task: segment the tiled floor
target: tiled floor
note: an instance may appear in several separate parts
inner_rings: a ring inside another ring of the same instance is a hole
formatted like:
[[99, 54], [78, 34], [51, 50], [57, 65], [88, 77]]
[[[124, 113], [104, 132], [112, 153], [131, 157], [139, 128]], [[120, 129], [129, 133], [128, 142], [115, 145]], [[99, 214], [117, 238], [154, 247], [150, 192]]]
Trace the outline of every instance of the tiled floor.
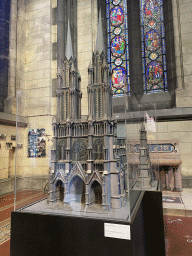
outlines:
[[165, 241], [166, 249], [166, 256], [191, 256], [192, 254], [192, 219], [191, 217], [171, 216], [165, 215], [164, 218]]
[[192, 217], [192, 189], [188, 188], [184, 188], [182, 192], [175, 192], [163, 191], [163, 198], [167, 198], [167, 196], [172, 197], [178, 197], [181, 199], [181, 203], [176, 203], [163, 200], [163, 209], [164, 215], [176, 216], [191, 217]]
[[180, 192], [175, 192], [163, 191], [163, 202], [164, 222], [165, 238], [166, 252], [166, 256], [192, 256], [192, 189], [188, 188]]
[[[7, 194], [7, 195], [3, 197], [2, 195], [0, 198], [0, 256], [10, 256], [10, 241], [11, 217], [11, 213], [14, 209], [14, 195], [12, 194]], [[19, 208], [42, 199], [46, 197], [48, 195], [46, 195], [41, 191], [24, 191], [22, 192], [18, 192], [17, 195], [17, 206], [15, 207]]]
[[10, 225], [11, 225], [10, 223], [11, 219], [9, 218], [1, 222], [0, 223], [0, 245], [4, 243], [5, 242], [10, 239]]

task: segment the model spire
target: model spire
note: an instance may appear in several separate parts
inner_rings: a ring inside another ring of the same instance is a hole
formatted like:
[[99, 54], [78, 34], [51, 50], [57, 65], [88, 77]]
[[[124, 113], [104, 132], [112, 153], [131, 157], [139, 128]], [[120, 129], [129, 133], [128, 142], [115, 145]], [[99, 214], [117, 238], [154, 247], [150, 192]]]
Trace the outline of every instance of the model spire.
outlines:
[[147, 133], [145, 129], [145, 126], [144, 121], [141, 125], [140, 136], [140, 147], [139, 151], [140, 151], [139, 159], [139, 163], [140, 175], [138, 179], [139, 183], [138, 181], [139, 186], [141, 186], [141, 189], [146, 190], [150, 189], [152, 185], [151, 182], [151, 178], [149, 174], [150, 168], [151, 168], [151, 164], [150, 160], [149, 151], [147, 143]]
[[68, 61], [71, 59], [69, 58], [73, 58], [73, 52], [72, 45], [71, 34], [69, 20], [68, 21], [68, 26], [67, 33], [67, 37], [66, 50], [65, 55]]
[[101, 15], [101, 11], [100, 9], [99, 14], [98, 26], [97, 33], [97, 37], [96, 41], [95, 54], [97, 51], [100, 55], [103, 51], [104, 53], [104, 48], [103, 35], [102, 22]]

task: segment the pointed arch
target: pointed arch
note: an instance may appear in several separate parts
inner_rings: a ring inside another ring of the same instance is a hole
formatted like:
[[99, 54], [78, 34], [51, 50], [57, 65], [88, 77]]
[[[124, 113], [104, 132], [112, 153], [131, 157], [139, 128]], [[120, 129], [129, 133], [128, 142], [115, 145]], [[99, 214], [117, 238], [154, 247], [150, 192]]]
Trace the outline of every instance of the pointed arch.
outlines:
[[91, 185], [90, 188], [90, 205], [95, 204], [103, 205], [102, 204], [102, 187], [100, 183], [96, 180], [94, 180]]
[[56, 182], [56, 200], [58, 201], [62, 201], [63, 203], [64, 197], [65, 188], [64, 190], [64, 184], [62, 180], [58, 179]]
[[59, 142], [58, 145], [58, 160], [65, 160], [66, 158], [66, 141], [63, 140]]
[[103, 158], [103, 141], [102, 139], [98, 139], [96, 140], [95, 141], [93, 147], [93, 159], [96, 160], [102, 160]]
[[74, 175], [71, 180], [69, 184], [69, 201], [72, 203], [79, 203], [84, 204], [85, 202], [85, 183], [83, 179], [78, 175]]
[[102, 179], [100, 173], [96, 170], [95, 170], [92, 175], [89, 182], [89, 183], [91, 187], [92, 183], [96, 180], [102, 187]]

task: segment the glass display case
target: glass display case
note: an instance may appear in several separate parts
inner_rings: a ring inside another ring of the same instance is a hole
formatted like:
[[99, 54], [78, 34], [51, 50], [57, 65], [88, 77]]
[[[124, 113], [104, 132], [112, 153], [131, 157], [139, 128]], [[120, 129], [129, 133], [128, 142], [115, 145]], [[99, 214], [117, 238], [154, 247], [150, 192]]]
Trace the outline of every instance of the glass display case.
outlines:
[[[92, 118], [96, 111], [92, 113], [86, 118], [79, 116], [79, 119], [72, 120], [68, 119], [64, 120], [59, 116], [64, 113], [60, 113], [52, 117], [51, 127], [47, 128], [47, 124], [43, 127], [38, 125], [38, 120], [33, 120], [33, 127], [28, 127], [23, 129], [18, 121], [16, 126], [15, 171], [15, 176], [14, 207], [16, 211], [65, 215], [127, 222], [131, 222], [134, 213], [142, 199], [144, 191], [160, 191], [158, 156], [151, 163], [151, 155], [154, 151], [157, 155], [161, 147], [154, 142], [150, 142], [150, 138], [154, 138], [156, 131], [156, 113], [155, 106], [141, 105], [139, 106], [141, 110], [136, 122], [134, 117], [129, 117], [128, 106], [128, 98], [125, 94], [124, 99], [124, 118], [119, 118], [119, 114], [115, 113], [112, 117], [112, 104], [109, 112], [110, 118], [106, 116], [103, 118]], [[17, 116], [19, 117], [22, 113], [22, 91], [17, 91]], [[108, 100], [112, 102], [112, 98], [109, 94]]]
[[[142, 110], [130, 115], [129, 108], [129, 95], [120, 96], [121, 107], [119, 112], [114, 112], [116, 99], [113, 95], [110, 83], [109, 72], [102, 54], [97, 51], [93, 56], [93, 65], [88, 68], [88, 85], [87, 89], [88, 99], [88, 108], [87, 115], [81, 115], [81, 80], [75, 66], [73, 58], [65, 59], [62, 63], [62, 74], [58, 73], [58, 87], [56, 91], [56, 112], [51, 115], [34, 115], [40, 111], [45, 110], [44, 99], [42, 97], [42, 109], [27, 108], [28, 126], [24, 128], [19, 120], [25, 106], [22, 91], [17, 91], [17, 108], [15, 158], [14, 211], [11, 218], [12, 232], [11, 248], [17, 256], [25, 249], [25, 255], [42, 255], [45, 251], [54, 250], [56, 243], [62, 255], [91, 255], [98, 255], [97, 250], [94, 254], [92, 249], [95, 245], [95, 238], [101, 246], [102, 255], [105, 255], [107, 245], [108, 255], [118, 255], [119, 241], [105, 240], [107, 238], [112, 238], [125, 240], [120, 251], [130, 250], [131, 255], [141, 255], [145, 250], [145, 245], [156, 239], [157, 243], [163, 245], [162, 198], [160, 193], [152, 194], [160, 190], [158, 161], [152, 164], [151, 157], [154, 150], [157, 154], [162, 146], [155, 142], [149, 144], [148, 138], [155, 137], [155, 106], [139, 105]], [[160, 230], [161, 239], [151, 238], [156, 229]], [[42, 246], [38, 249], [43, 253], [34, 254], [34, 244]], [[155, 221], [156, 225], [150, 228], [149, 221], [152, 217]], [[73, 248], [70, 254], [66, 254], [66, 249]], [[144, 243], [144, 236], [149, 242]], [[33, 104], [35, 98], [29, 101]], [[150, 212], [147, 210], [150, 204]], [[154, 165], [156, 173], [153, 171]], [[24, 241], [21, 237], [25, 237]]]
[[128, 103], [128, 96], [127, 99], [127, 107], [125, 123], [126, 127], [126, 147], [127, 161], [129, 180], [130, 218], [131, 221], [139, 203], [145, 191], [161, 191], [161, 183], [159, 177], [159, 172], [158, 157], [156, 163], [152, 162], [152, 151], [151, 149], [155, 143], [152, 141], [150, 141], [150, 138], [154, 139], [156, 134], [156, 106], [153, 104], [144, 103], [146, 104], [137, 104], [138, 112], [133, 112], [130, 114]]
[[[125, 120], [121, 121], [121, 125], [116, 119], [112, 117], [112, 104], [109, 116], [102, 118], [80, 118], [72, 121], [70, 119], [66, 121], [59, 119], [58, 115], [53, 117], [51, 126], [48, 131], [45, 127], [38, 126], [38, 120], [34, 120], [33, 127], [29, 127], [24, 131], [18, 121], [16, 129], [16, 157], [15, 180], [15, 210], [19, 211], [54, 214], [58, 214], [96, 218], [125, 221], [130, 221], [129, 188], [129, 180], [126, 151], [126, 129]], [[22, 100], [22, 91], [17, 92], [17, 115], [19, 116], [22, 110], [21, 102]], [[42, 169], [46, 169], [44, 177], [41, 174]], [[109, 100], [112, 102], [111, 94]], [[119, 126], [121, 126], [121, 131], [119, 130]]]

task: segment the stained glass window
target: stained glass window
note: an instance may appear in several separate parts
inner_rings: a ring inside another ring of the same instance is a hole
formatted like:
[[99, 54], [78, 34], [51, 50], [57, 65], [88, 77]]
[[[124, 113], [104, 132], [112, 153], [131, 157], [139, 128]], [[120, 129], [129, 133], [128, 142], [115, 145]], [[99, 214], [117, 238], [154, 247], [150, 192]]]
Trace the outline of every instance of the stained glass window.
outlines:
[[111, 75], [111, 85], [113, 92], [113, 96], [122, 96], [126, 91], [130, 92], [129, 65], [128, 39], [128, 33], [127, 10], [127, 0], [106, 0], [107, 16], [107, 21], [108, 43], [108, 62], [110, 67]]
[[168, 91], [167, 78], [166, 56], [165, 55], [166, 51], [165, 42], [164, 15], [163, 14], [163, 0], [140, 0], [141, 31], [142, 51], [143, 72], [144, 93], [162, 92]]

